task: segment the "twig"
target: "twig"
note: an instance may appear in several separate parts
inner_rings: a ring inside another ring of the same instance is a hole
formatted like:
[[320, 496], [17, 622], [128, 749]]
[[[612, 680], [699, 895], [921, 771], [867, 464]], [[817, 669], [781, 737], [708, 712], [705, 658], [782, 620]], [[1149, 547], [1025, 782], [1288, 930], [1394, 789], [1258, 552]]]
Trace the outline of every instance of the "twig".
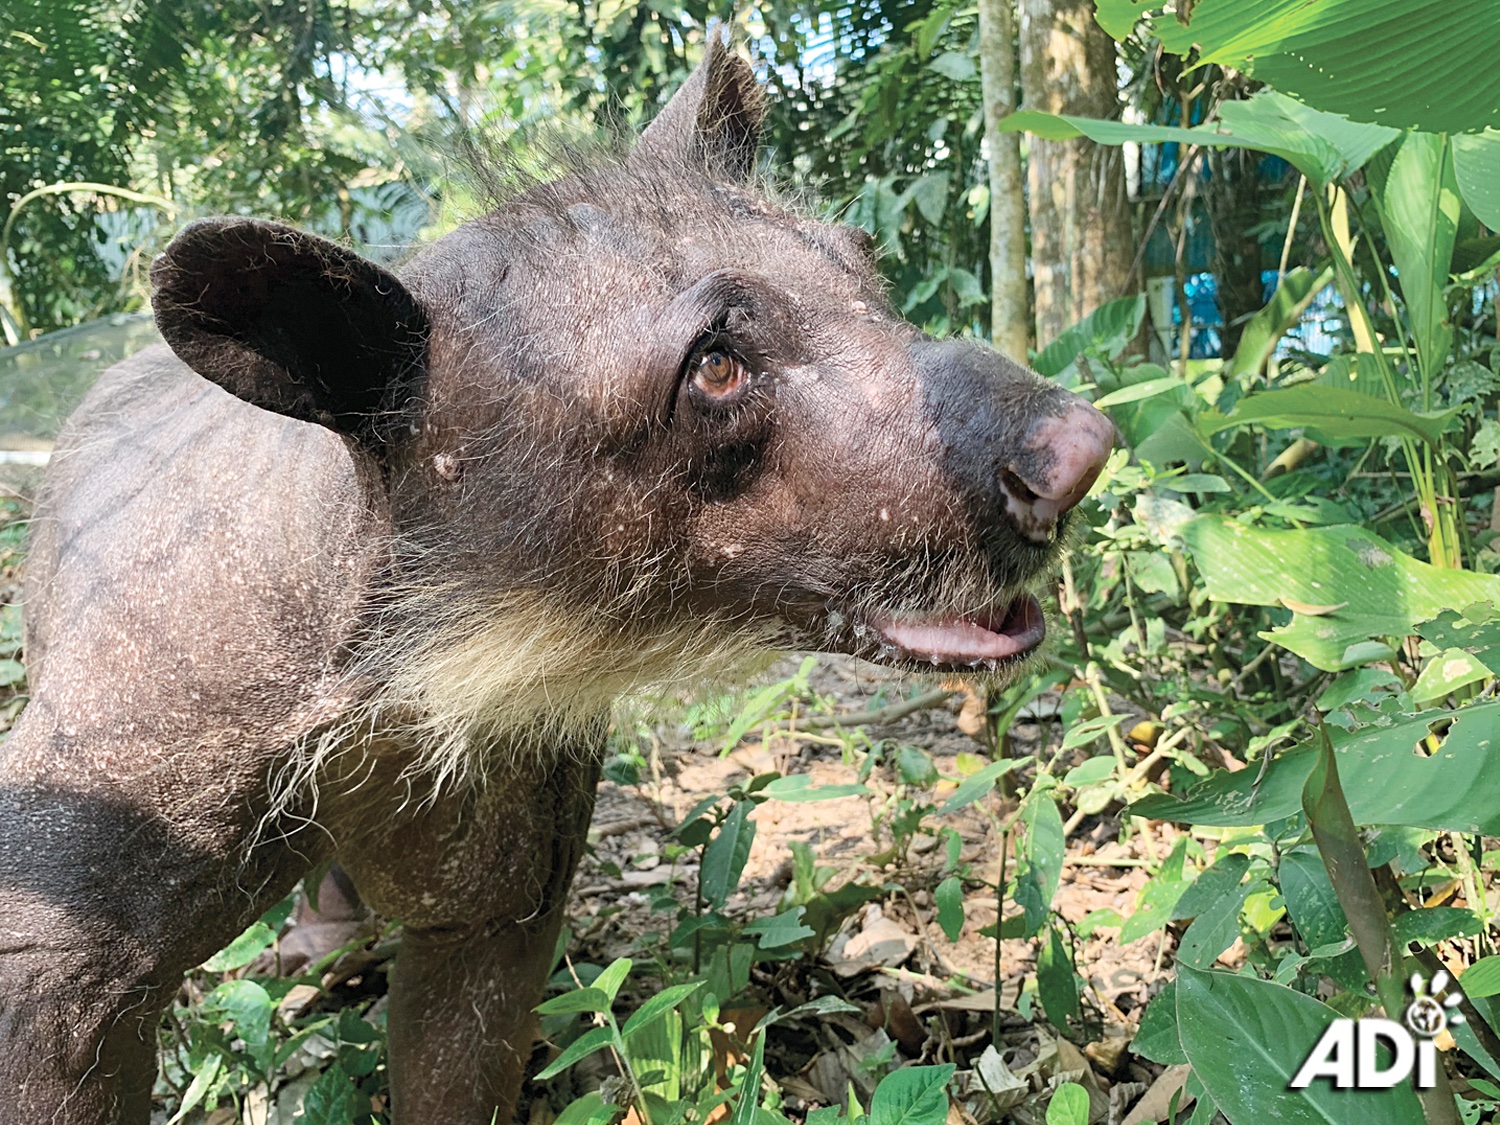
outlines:
[[827, 729], [832, 727], [878, 725], [894, 722], [911, 714], [938, 706], [956, 693], [947, 689], [936, 689], [910, 699], [887, 705], [872, 711], [858, 712], [844, 712], [829, 716], [815, 716], [802, 719], [802, 731]]

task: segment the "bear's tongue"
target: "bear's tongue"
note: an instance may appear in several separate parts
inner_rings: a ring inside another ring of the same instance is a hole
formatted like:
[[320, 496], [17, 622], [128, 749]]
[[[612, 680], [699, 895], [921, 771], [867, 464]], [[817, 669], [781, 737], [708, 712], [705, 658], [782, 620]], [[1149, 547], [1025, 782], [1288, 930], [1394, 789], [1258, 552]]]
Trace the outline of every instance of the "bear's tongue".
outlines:
[[975, 616], [941, 616], [930, 618], [874, 619], [870, 622], [888, 642], [916, 657], [943, 664], [968, 664], [1017, 656], [1037, 646], [1045, 635], [1045, 622], [1039, 603], [1031, 595], [1020, 595], [1003, 610]]

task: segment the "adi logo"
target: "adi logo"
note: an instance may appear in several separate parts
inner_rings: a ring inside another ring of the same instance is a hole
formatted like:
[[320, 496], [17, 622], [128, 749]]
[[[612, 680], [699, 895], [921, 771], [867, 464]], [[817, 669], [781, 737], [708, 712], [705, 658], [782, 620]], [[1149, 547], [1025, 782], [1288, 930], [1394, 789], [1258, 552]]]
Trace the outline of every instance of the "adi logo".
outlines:
[[1435, 1084], [1437, 1049], [1433, 1039], [1448, 1027], [1463, 1022], [1464, 1016], [1455, 1010], [1463, 998], [1456, 988], [1448, 992], [1449, 974], [1439, 971], [1429, 984], [1419, 973], [1411, 978], [1412, 1001], [1405, 1010], [1403, 1023], [1386, 1018], [1336, 1019], [1329, 1025], [1291, 1081], [1290, 1089], [1303, 1089], [1319, 1079], [1329, 1079], [1335, 1089], [1388, 1089], [1404, 1081], [1415, 1072], [1414, 1085], [1419, 1089], [1429, 1089]]

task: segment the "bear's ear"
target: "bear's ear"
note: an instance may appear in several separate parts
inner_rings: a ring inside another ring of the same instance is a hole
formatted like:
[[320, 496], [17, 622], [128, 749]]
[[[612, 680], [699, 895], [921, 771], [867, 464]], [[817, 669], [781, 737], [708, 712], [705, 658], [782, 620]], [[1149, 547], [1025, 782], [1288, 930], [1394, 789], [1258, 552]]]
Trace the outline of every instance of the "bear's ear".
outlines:
[[665, 155], [705, 166], [712, 173], [740, 183], [748, 179], [753, 170], [765, 114], [763, 94], [747, 61], [729, 49], [716, 29], [709, 34], [706, 53], [699, 65], [643, 133], [638, 152]]
[[332, 242], [293, 228], [259, 220], [223, 218], [195, 222], [181, 231], [152, 266], [153, 304], [157, 327], [177, 355], [200, 374], [253, 405], [298, 419], [319, 423], [375, 449], [395, 442], [408, 424], [423, 378], [428, 321], [420, 305], [392, 274]]

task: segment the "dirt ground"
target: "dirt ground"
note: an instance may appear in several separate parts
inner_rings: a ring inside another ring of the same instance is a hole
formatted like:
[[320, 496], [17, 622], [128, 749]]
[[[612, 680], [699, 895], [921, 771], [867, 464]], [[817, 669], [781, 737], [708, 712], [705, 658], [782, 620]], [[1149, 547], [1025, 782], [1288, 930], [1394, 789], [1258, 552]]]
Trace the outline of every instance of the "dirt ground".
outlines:
[[[793, 1107], [843, 1102], [849, 1081], [865, 1087], [857, 1062], [897, 1040], [898, 1060], [975, 1062], [989, 1044], [996, 983], [995, 941], [979, 932], [997, 921], [994, 885], [1001, 873], [1001, 845], [994, 824], [1016, 805], [997, 791], [980, 804], [925, 823], [956, 828], [962, 839], [961, 862], [971, 865], [964, 896], [966, 920], [958, 940], [950, 943], [937, 924], [932, 891], [942, 876], [943, 851], [934, 835], [915, 838], [905, 867], [879, 864], [891, 838], [872, 831], [872, 818], [897, 789], [893, 770], [877, 768], [866, 781], [873, 794], [806, 803], [765, 802], [753, 813], [757, 830], [740, 888], [725, 907], [729, 917], [746, 920], [776, 914], [792, 874], [791, 844], [807, 843], [819, 863], [837, 870], [831, 886], [850, 880], [899, 883], [906, 890], [865, 906], [846, 921], [809, 981], [765, 972], [751, 982], [766, 1006], [790, 1007], [811, 990], [841, 995], [865, 1009], [867, 1020], [838, 1020], [838, 1031], [768, 1051], [767, 1065]], [[819, 786], [855, 782], [860, 763], [822, 729], [810, 737], [793, 721], [775, 724], [724, 755], [722, 740], [694, 741], [686, 727], [656, 726], [659, 749], [639, 785], [602, 784], [591, 836], [592, 852], [584, 861], [573, 891], [571, 958], [604, 963], [662, 946], [674, 919], [652, 906], [663, 890], [690, 904], [696, 883], [696, 853], [669, 862], [670, 832], [699, 801], [766, 771], [810, 775]], [[1121, 946], [1117, 928], [1100, 927], [1074, 945], [1086, 1019], [1059, 1040], [1034, 1002], [1037, 940], [1003, 940], [999, 960], [1004, 1069], [1026, 1084], [1026, 1095], [997, 1114], [994, 1099], [973, 1098], [965, 1115], [974, 1121], [1040, 1121], [1046, 1093], [1061, 1080], [1084, 1080], [1094, 1096], [1093, 1121], [1159, 1121], [1181, 1077], [1131, 1055], [1126, 1047], [1146, 1002], [1160, 989], [1171, 966], [1171, 939], [1158, 934]], [[1174, 839], [1171, 827], [1137, 825], [1123, 833], [1119, 815], [1083, 817], [1072, 833], [1053, 910], [1074, 927], [1095, 910], [1130, 916], [1152, 857], [1164, 855]], [[885, 725], [860, 727], [870, 740], [925, 749], [945, 779], [959, 776], [958, 755], [987, 754], [988, 748], [961, 728], [962, 691]], [[828, 711], [851, 717], [933, 689], [853, 659], [821, 655], [809, 681]], [[1059, 740], [1055, 722], [1022, 719], [1010, 732], [1008, 752], [1018, 758]], [[1158, 1107], [1146, 1103], [1139, 1118], [1127, 1112], [1155, 1082]], [[788, 657], [762, 678], [790, 677], [799, 661]], [[941, 782], [926, 798], [940, 805], [954, 783]], [[1021, 912], [1007, 902], [1005, 917]]]

